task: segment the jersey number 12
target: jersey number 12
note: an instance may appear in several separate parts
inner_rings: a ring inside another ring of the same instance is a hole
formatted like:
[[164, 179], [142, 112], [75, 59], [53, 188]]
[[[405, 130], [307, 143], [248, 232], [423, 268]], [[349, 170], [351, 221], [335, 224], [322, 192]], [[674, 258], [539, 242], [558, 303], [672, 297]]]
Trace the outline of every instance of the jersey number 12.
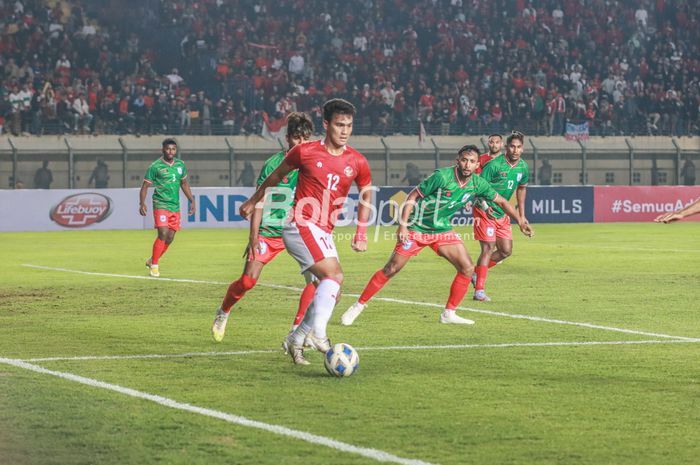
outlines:
[[337, 190], [337, 186], [339, 182], [340, 178], [338, 175], [335, 175], [331, 173], [330, 172], [327, 176], [327, 189], [335, 191]]

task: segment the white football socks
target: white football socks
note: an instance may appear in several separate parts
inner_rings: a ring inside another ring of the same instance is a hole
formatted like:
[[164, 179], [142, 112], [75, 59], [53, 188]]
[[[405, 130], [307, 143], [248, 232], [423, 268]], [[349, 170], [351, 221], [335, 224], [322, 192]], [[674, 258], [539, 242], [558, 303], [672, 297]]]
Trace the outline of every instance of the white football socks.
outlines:
[[312, 317], [311, 324], [314, 336], [321, 339], [327, 339], [327, 334], [326, 329], [336, 303], [336, 299], [340, 289], [340, 284], [332, 279], [322, 279], [319, 284], [314, 295], [313, 306], [314, 314]]

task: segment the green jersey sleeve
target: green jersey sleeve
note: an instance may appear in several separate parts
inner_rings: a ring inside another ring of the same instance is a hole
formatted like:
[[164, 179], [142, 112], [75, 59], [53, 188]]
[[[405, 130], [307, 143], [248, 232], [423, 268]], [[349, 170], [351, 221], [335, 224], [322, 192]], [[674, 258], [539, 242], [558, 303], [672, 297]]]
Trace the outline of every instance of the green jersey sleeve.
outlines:
[[270, 157], [265, 161], [261, 170], [258, 178], [256, 184], [259, 187], [272, 172], [281, 164], [284, 159], [285, 154], [283, 151], [275, 154]]
[[427, 178], [421, 182], [417, 188], [419, 193], [422, 197], [426, 197], [438, 191], [439, 188], [444, 187], [445, 182], [441, 173], [439, 170], [436, 170]]
[[153, 183], [157, 177], [158, 170], [155, 164], [151, 164], [147, 170], [144, 179], [149, 181]]
[[489, 201], [493, 201], [497, 194], [497, 193], [489, 183], [478, 175], [474, 175], [475, 185], [477, 189], [475, 195], [477, 197]]

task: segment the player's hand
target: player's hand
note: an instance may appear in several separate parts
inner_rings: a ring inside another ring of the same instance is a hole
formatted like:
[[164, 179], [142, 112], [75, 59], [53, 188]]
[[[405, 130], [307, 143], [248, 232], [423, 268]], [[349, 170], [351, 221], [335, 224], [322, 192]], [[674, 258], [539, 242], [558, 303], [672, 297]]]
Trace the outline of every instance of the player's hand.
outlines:
[[352, 249], [357, 252], [363, 252], [367, 250], [367, 240], [366, 235], [362, 236], [357, 235], [353, 235], [353, 238], [351, 244]]
[[147, 206], [144, 204], [140, 204], [139, 211], [139, 212], [141, 216], [146, 216], [147, 212]]
[[526, 220], [524, 220], [519, 223], [519, 227], [522, 233], [527, 236], [529, 237], [533, 237], [534, 235], [534, 231]]
[[245, 219], [249, 219], [253, 212], [254, 212], [255, 206], [254, 202], [252, 202], [250, 198], [240, 206], [239, 210], [239, 214]]
[[196, 210], [195, 202], [189, 202], [189, 206], [188, 215], [190, 216], [195, 214]]
[[654, 219], [654, 222], [661, 223], [668, 223], [676, 221], [682, 219], [682, 216], [676, 213], [668, 213], [660, 215]]
[[249, 261], [255, 260], [258, 253], [261, 253], [261, 247], [257, 236], [253, 238], [250, 238], [247, 246], [243, 256]]
[[492, 220], [496, 220], [497, 219], [495, 216], [493, 207], [489, 207], [485, 212], [487, 217]]

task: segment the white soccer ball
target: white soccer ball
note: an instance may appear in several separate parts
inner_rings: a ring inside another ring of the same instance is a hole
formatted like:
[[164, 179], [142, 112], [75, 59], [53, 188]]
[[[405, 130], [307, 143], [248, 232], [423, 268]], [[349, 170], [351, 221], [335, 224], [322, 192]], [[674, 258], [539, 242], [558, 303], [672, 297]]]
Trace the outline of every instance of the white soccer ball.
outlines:
[[338, 377], [349, 377], [359, 368], [359, 356], [357, 352], [353, 347], [346, 343], [337, 343], [325, 354], [324, 361], [325, 367], [329, 374]]

